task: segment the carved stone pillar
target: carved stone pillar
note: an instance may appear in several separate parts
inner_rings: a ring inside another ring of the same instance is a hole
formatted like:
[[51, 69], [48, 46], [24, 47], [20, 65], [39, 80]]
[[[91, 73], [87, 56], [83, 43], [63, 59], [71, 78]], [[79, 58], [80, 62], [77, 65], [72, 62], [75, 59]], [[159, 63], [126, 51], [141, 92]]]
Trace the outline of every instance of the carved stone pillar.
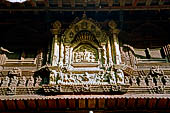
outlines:
[[65, 46], [65, 64], [68, 65], [69, 65], [70, 59], [70, 46]]
[[57, 66], [59, 62], [59, 46], [58, 35], [55, 35], [54, 41], [53, 52], [52, 65], [53, 66]]
[[37, 69], [40, 69], [42, 65], [43, 57], [43, 49], [39, 49], [37, 53], [36, 59], [37, 58], [36, 62], [37, 66]]
[[[117, 29], [116, 28], [117, 26], [115, 22], [114, 21], [110, 21], [109, 24], [108, 24], [111, 29], [113, 36], [114, 37], [110, 40], [113, 40], [114, 51], [115, 61], [116, 65], [120, 65], [121, 63], [121, 57], [119, 44], [118, 35], [120, 31]], [[116, 71], [116, 75], [117, 83], [120, 84], [124, 84], [124, 74], [122, 70], [121, 69], [117, 69]]]
[[108, 46], [109, 58], [109, 66], [112, 66], [113, 64], [112, 56], [111, 49], [111, 45], [109, 39], [108, 41]]
[[102, 52], [100, 47], [99, 49], [98, 47], [99, 60], [98, 58], [99, 67], [102, 67], [102, 59], [101, 54], [102, 56], [101, 52]]
[[61, 39], [60, 41], [58, 35], [59, 34], [61, 26], [61, 23], [58, 21], [57, 21], [53, 23], [53, 29], [51, 30], [54, 35], [52, 44], [52, 48], [51, 51], [52, 49], [51, 58], [52, 62], [51, 60], [52, 66], [57, 66], [59, 63], [60, 59], [60, 55], [61, 51], [59, 50], [61, 50], [60, 43]]
[[115, 57], [116, 64], [121, 64], [121, 58], [120, 49], [119, 45], [118, 34], [120, 31], [118, 29], [114, 29], [113, 32], [113, 37], [114, 45], [115, 55], [116, 59]]
[[103, 54], [103, 59], [104, 57], [103, 62], [105, 66], [107, 63], [106, 48], [106, 44], [102, 44]]
[[64, 54], [64, 47], [63, 42], [61, 42], [60, 49], [60, 63], [59, 61], [60, 66], [63, 66]]
[[73, 57], [73, 48], [71, 46], [70, 51], [70, 66], [71, 64], [73, 60], [72, 61]]

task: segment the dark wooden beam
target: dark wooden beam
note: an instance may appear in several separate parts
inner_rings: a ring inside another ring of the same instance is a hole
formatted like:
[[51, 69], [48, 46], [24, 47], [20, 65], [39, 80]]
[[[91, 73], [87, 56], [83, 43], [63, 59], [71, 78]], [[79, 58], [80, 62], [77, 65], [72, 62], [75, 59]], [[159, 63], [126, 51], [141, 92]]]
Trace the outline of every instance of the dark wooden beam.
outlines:
[[147, 0], [146, 2], [146, 6], [150, 6], [152, 2], [152, 0]]
[[5, 0], [1, 0], [1, 3], [5, 3], [7, 1]]
[[74, 8], [75, 6], [75, 0], [70, 0], [71, 2], [71, 7]]
[[11, 5], [11, 3], [5, 0], [2, 0], [1, 3], [7, 5], [5, 6], [10, 7]]
[[96, 0], [95, 2], [95, 6], [98, 7], [99, 7], [100, 3], [100, 0]]
[[49, 0], [44, 0], [44, 3], [46, 7], [49, 7]]
[[164, 0], [160, 0], [159, 3], [159, 5], [163, 5], [164, 4]]
[[37, 5], [35, 0], [30, 0], [30, 2], [32, 6], [32, 7], [36, 7]]
[[120, 0], [120, 6], [125, 6], [126, 0]]
[[160, 6], [158, 5], [156, 6], [138, 6], [134, 7], [130, 6], [123, 6], [125, 7], [119, 6], [115, 6], [102, 8], [98, 7], [100, 8], [92, 8], [86, 7], [86, 9], [82, 8], [76, 8], [72, 9], [59, 7], [53, 8], [47, 8], [49, 9], [41, 8], [17, 8], [19, 9], [15, 8], [1, 8], [0, 11], [22, 11], [20, 12], [27, 11], [60, 11], [58, 12], [63, 11], [121, 11], [119, 10], [125, 11], [129, 11], [133, 10], [131, 11], [140, 10], [160, 10], [164, 9], [168, 10], [170, 9], [170, 5], [164, 5]]
[[108, 6], [111, 7], [112, 7], [112, 6], [114, 2], [113, 0], [108, 0]]
[[132, 2], [132, 6], [136, 7], [139, 0], [133, 0]]
[[83, 3], [83, 7], [87, 7], [87, 0], [84, 0]]
[[23, 3], [18, 4], [21, 6], [19, 7], [25, 7], [25, 4]]
[[62, 0], [58, 0], [58, 7], [61, 8], [62, 8]]

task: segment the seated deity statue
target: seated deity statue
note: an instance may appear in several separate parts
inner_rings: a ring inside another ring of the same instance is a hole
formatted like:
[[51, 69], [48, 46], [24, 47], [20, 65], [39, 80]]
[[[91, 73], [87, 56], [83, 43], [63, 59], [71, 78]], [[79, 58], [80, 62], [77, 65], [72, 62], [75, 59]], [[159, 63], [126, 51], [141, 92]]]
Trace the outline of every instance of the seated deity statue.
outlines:
[[69, 75], [68, 76], [68, 80], [69, 84], [70, 82], [74, 83], [75, 81], [75, 80], [72, 74], [71, 74]]
[[61, 84], [63, 82], [64, 74], [62, 73], [57, 73], [57, 78], [56, 79], [58, 84]]
[[15, 86], [16, 87], [18, 83], [18, 78], [15, 76], [12, 77], [14, 78], [11, 78], [10, 86]]
[[67, 83], [68, 81], [68, 76], [65, 74], [63, 74], [63, 82]]
[[87, 50], [85, 49], [82, 54], [83, 59], [81, 60], [86, 61], [87, 54]]
[[74, 52], [74, 56], [75, 62], [81, 62], [81, 55], [80, 54], [76, 52], [75, 54]]
[[33, 87], [34, 85], [34, 78], [31, 76], [28, 81], [27, 86], [29, 87]]
[[130, 81], [128, 76], [125, 76], [125, 84], [130, 85]]
[[36, 87], [40, 86], [40, 85], [42, 81], [42, 79], [39, 75], [36, 79], [35, 87], [36, 85]]
[[122, 84], [124, 84], [124, 78], [123, 71], [120, 69], [118, 69], [116, 73], [117, 74], [116, 79], [117, 77], [117, 83]]
[[19, 85], [17, 86], [24, 87], [26, 86], [26, 77], [24, 76], [22, 76], [19, 82]]
[[53, 57], [54, 65], [57, 65], [58, 63], [58, 59], [56, 58], [58, 58], [55, 54]]
[[93, 53], [91, 51], [89, 58], [90, 59], [89, 62], [95, 62], [95, 57]]
[[164, 75], [164, 74], [163, 70], [158, 67], [160, 66], [152, 66], [150, 70], [150, 75], [153, 77], [157, 77], [159, 75], [160, 76]]
[[78, 83], [82, 83], [82, 76], [80, 75], [75, 75], [74, 79], [75, 77], [75, 82]]
[[63, 78], [63, 82], [66, 83], [74, 83], [75, 81], [75, 80], [72, 75], [66, 74], [64, 74]]
[[9, 81], [10, 83], [10, 78], [7, 76], [3, 79], [1, 87], [8, 87]]
[[50, 84], [56, 84], [56, 81], [58, 73], [57, 74], [56, 70], [52, 70], [50, 74], [50, 81], [49, 79]]
[[96, 73], [94, 76], [94, 82], [96, 82], [96, 83], [100, 81], [100, 77], [99, 74]]
[[110, 84], [116, 84], [116, 80], [114, 72], [110, 73], [112, 74], [109, 73], [109, 80]]
[[82, 76], [82, 81], [89, 81], [89, 77], [90, 77], [87, 71], [86, 73], [85, 71], [84, 76]]
[[22, 74], [21, 73], [21, 69], [20, 69], [16, 67], [14, 68], [12, 68], [14, 69], [10, 71], [9, 74], [15, 76], [21, 76]]

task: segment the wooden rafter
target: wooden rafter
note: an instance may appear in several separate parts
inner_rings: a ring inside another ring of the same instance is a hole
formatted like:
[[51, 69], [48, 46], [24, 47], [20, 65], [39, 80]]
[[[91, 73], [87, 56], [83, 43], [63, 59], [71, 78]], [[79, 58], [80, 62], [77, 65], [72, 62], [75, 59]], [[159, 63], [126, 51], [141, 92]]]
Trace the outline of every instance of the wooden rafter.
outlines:
[[108, 6], [111, 7], [112, 7], [112, 6], [114, 2], [113, 0], [108, 0]]
[[87, 0], [83, 0], [84, 2], [83, 3], [83, 7], [87, 7]]
[[97, 7], [99, 7], [100, 3], [100, 0], [96, 0], [95, 5]]
[[30, 2], [32, 6], [32, 7], [36, 7], [37, 5], [35, 0], [30, 0]]
[[160, 0], [159, 3], [159, 5], [163, 5], [164, 4], [164, 0]]
[[120, 0], [120, 6], [125, 6], [126, 0]]
[[139, 0], [133, 0], [132, 2], [132, 6], [137, 6], [137, 4]]
[[150, 6], [152, 2], [152, 0], [147, 0], [146, 2], [146, 6]]
[[51, 11], [120, 11], [120, 9], [126, 11], [135, 10], [133, 11], [138, 10], [153, 10], [164, 9], [168, 9], [168, 10], [170, 9], [170, 5], [164, 5], [160, 6], [156, 5], [158, 6], [135, 6], [137, 7], [127, 6], [122, 7], [120, 6], [116, 6], [101, 8], [89, 8], [87, 7], [86, 9], [80, 8], [75, 8], [73, 9], [60, 7], [52, 8], [44, 9], [46, 8], [9, 8], [11, 9], [7, 8], [1, 8], [0, 11], [48, 11], [46, 10]]
[[5, 6], [10, 7], [11, 5], [11, 3], [5, 0], [2, 0], [1, 3], [7, 5]]
[[44, 3], [46, 7], [49, 7], [49, 1], [48, 0], [44, 0]]
[[1, 0], [2, 3], [5, 3], [5, 0]]
[[71, 0], [71, 7], [75, 7], [75, 0]]
[[61, 8], [62, 6], [62, 0], [58, 0], [58, 7]]

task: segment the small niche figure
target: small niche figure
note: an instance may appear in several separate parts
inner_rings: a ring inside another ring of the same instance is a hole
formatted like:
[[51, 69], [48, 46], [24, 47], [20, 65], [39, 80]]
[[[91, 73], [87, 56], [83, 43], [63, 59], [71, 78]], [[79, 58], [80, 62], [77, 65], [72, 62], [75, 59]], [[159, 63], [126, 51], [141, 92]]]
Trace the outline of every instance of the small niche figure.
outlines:
[[31, 76], [28, 81], [27, 86], [29, 87], [33, 87], [34, 85], [34, 78]]
[[22, 76], [19, 82], [19, 85], [17, 86], [21, 87], [25, 87], [26, 85], [26, 77], [24, 76]]
[[41, 83], [42, 79], [39, 75], [36, 79], [35, 87], [39, 87]]
[[158, 67], [160, 66], [152, 66], [150, 69], [150, 75], [153, 77], [163, 76], [164, 74], [163, 70]]
[[5, 78], [3, 78], [1, 87], [8, 87], [9, 81], [10, 83], [10, 79], [7, 75]]

